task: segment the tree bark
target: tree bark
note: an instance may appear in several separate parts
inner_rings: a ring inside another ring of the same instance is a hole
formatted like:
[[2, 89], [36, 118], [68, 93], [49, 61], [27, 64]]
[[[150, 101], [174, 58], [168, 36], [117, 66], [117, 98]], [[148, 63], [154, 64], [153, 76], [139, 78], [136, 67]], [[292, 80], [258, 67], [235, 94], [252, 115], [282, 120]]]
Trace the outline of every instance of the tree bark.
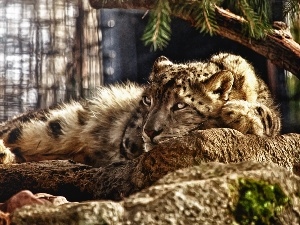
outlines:
[[212, 129], [195, 132], [189, 136], [169, 140], [160, 144], [152, 150], [131, 161], [118, 162], [102, 168], [93, 168], [85, 165], [64, 161], [52, 161], [36, 163], [29, 163], [10, 165], [0, 165], [0, 202], [3, 202], [16, 193], [22, 190], [27, 189], [34, 193], [39, 192], [44, 192], [55, 195], [61, 195], [65, 197], [70, 201], [78, 201], [96, 199], [103, 199], [120, 200], [149, 186], [168, 173], [178, 169], [200, 164], [202, 162], [214, 162], [233, 163], [245, 161], [252, 161], [272, 163], [282, 166], [299, 174], [297, 167], [300, 163], [300, 134], [289, 134], [278, 136], [274, 138], [263, 138], [253, 135], [244, 135], [234, 129]]
[[[255, 39], [244, 36], [241, 31], [242, 24], [247, 22], [243, 18], [232, 13], [217, 6], [215, 8], [218, 24], [217, 34], [241, 44], [247, 47], [269, 59], [275, 65], [289, 71], [299, 78], [300, 78], [300, 45], [293, 40], [289, 32], [282, 23], [276, 23], [273, 30], [272, 30], [267, 34], [265, 39]], [[100, 8], [104, 8], [145, 9], [152, 9], [156, 1], [154, 0], [134, 1], [136, 0], [128, 1], [111, 1], [93, 0], [89, 0], [92, 7], [99, 9]], [[193, 17], [184, 17], [176, 14], [176, 16], [189, 21], [192, 25], [196, 23]], [[171, 4], [175, 4], [181, 1], [175, 0]]]

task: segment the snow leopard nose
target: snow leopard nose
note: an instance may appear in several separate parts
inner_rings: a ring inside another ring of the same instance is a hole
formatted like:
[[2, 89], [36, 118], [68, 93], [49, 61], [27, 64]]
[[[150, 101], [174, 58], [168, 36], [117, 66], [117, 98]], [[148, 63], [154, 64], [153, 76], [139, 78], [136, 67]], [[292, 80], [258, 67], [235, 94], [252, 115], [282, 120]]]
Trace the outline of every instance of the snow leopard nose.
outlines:
[[157, 136], [162, 133], [163, 129], [157, 130], [150, 130], [144, 129], [144, 131], [146, 134], [151, 140], [152, 142], [153, 140], [156, 136]]

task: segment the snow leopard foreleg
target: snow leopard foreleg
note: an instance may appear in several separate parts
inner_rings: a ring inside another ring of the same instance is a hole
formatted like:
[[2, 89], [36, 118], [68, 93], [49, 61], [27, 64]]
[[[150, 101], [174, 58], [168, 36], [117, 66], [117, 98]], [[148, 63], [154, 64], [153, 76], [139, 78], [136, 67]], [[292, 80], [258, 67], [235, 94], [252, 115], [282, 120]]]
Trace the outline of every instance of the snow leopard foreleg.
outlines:
[[144, 143], [142, 137], [142, 136], [143, 114], [141, 109], [139, 107], [134, 113], [130, 120], [128, 122], [124, 131], [122, 140], [120, 148], [121, 154], [125, 156], [128, 159], [132, 159], [137, 157], [143, 153], [144, 151], [144, 146], [143, 148]]
[[281, 124], [280, 117], [275, 109], [272, 109], [260, 103], [255, 103], [249, 102], [242, 100], [233, 100], [227, 102], [222, 109], [221, 116], [224, 123], [230, 128], [236, 129], [243, 133], [247, 134], [255, 134], [261, 136], [275, 136], [279, 134], [281, 128]]

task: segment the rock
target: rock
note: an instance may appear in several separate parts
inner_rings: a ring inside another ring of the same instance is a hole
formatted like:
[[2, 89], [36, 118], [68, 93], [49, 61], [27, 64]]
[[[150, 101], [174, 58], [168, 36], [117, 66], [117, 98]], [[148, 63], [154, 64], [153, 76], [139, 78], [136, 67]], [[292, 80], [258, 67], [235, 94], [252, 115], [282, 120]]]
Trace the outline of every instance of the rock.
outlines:
[[275, 163], [299, 175], [300, 156], [300, 134], [287, 134], [266, 138], [254, 135], [245, 135], [235, 130], [226, 128], [219, 128], [215, 129], [211, 129], [195, 131], [186, 136], [171, 139], [159, 144], [153, 149], [132, 160], [116, 162], [104, 167], [96, 168], [70, 161], [60, 160], [56, 160], [37, 162], [30, 162], [18, 164], [0, 165], [0, 202], [5, 201], [15, 194], [23, 190], [29, 190], [34, 193], [42, 192], [66, 197], [70, 201], [103, 200], [110, 200], [119, 201], [152, 185], [167, 174], [180, 169], [209, 162], [236, 163], [246, 161], [252, 161], [268, 163]]
[[25, 205], [38, 204], [46, 204], [49, 202], [42, 199], [40, 199], [31, 192], [27, 190], [24, 190], [19, 192], [10, 198], [4, 203], [2, 204], [0, 204], [0, 211], [5, 212], [11, 213], [16, 209], [21, 207]]
[[251, 162], [245, 162], [234, 164], [225, 164], [213, 162], [175, 171], [167, 175], [150, 187], [119, 202], [109, 201], [96, 201], [77, 203], [69, 203], [57, 206], [51, 205], [35, 205], [25, 206], [16, 210], [10, 217], [12, 224], [69, 224], [153, 224], [252, 224], [291, 224], [300, 224], [300, 178], [284, 168], [274, 164]]

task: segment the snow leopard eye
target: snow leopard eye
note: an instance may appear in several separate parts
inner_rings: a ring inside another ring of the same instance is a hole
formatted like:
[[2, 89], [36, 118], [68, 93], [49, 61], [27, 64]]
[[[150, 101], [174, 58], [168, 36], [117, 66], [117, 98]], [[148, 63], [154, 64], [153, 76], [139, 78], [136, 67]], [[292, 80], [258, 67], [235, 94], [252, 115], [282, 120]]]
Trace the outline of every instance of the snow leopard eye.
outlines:
[[186, 107], [188, 105], [186, 103], [180, 102], [178, 103], [177, 103], [172, 107], [173, 111], [182, 109]]
[[151, 104], [151, 98], [150, 98], [147, 96], [143, 96], [142, 99], [143, 103], [148, 106], [152, 105]]

